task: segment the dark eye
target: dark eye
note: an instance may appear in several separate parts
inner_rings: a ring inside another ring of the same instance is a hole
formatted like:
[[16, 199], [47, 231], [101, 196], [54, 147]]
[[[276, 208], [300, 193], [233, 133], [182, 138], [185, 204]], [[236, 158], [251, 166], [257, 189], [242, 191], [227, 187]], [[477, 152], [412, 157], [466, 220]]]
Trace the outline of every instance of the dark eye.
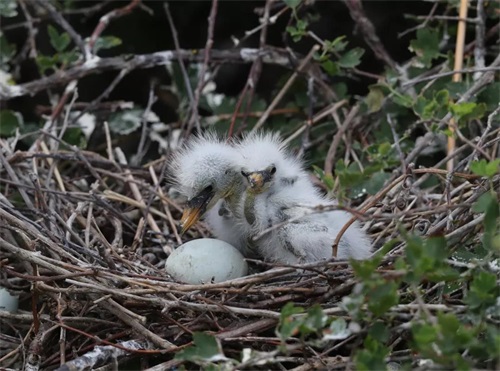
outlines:
[[225, 175], [229, 174], [230, 170], [228, 169], [226, 170], [225, 171]]
[[207, 186], [204, 190], [207, 192], [211, 192], [213, 191], [213, 187], [214, 186], [211, 185]]
[[270, 170], [270, 174], [273, 175], [275, 174], [277, 169], [276, 168], [274, 165]]

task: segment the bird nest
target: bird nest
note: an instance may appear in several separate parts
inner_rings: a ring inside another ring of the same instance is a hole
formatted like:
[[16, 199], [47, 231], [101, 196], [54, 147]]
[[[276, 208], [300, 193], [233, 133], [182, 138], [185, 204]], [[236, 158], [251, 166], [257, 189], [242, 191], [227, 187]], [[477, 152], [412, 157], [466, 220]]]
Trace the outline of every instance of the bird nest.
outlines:
[[[250, 261], [254, 274], [227, 282], [192, 285], [175, 282], [164, 272], [165, 260], [170, 252], [184, 240], [210, 235], [201, 223], [181, 239], [176, 230], [182, 207], [169, 197], [160, 175], [165, 167], [163, 159], [142, 167], [129, 167], [120, 151], [106, 157], [76, 149], [49, 151], [42, 141], [39, 150], [1, 154], [0, 183], [0, 209], [1, 285], [20, 298], [19, 312], [0, 311], [2, 327], [2, 363], [8, 367], [18, 368], [23, 363], [38, 368], [81, 369], [121, 361], [131, 362], [125, 368], [142, 368], [156, 364], [152, 369], [168, 369], [182, 363], [174, 354], [191, 345], [194, 332], [206, 332], [223, 344], [226, 357], [238, 358], [243, 350], [249, 348], [260, 353], [260, 358], [243, 361], [239, 368], [276, 368], [276, 362], [292, 367], [346, 367], [351, 351], [361, 340], [355, 332], [344, 340], [325, 342], [314, 349], [292, 335], [287, 341], [288, 351], [278, 352], [281, 341], [275, 329], [284, 318], [281, 312], [287, 302], [307, 309], [318, 303], [324, 313], [348, 319], [344, 297], [354, 291], [358, 281], [348, 263], [334, 260], [301, 266], [277, 266], [257, 261]], [[471, 205], [484, 190], [472, 175], [458, 173], [447, 179], [445, 171], [434, 169], [414, 169], [409, 166], [394, 173], [381, 192], [348, 209], [365, 221], [377, 247], [398, 236], [401, 226], [423, 235], [442, 233], [452, 218], [459, 225], [447, 236], [459, 241], [479, 228], [469, 208], [450, 209], [449, 205]], [[387, 252], [378, 269], [381, 275], [394, 276], [393, 263], [402, 252], [401, 241]], [[401, 304], [392, 308], [395, 324], [406, 323], [413, 309], [411, 305]], [[430, 191], [422, 188], [423, 181], [432, 175], [442, 181]]]

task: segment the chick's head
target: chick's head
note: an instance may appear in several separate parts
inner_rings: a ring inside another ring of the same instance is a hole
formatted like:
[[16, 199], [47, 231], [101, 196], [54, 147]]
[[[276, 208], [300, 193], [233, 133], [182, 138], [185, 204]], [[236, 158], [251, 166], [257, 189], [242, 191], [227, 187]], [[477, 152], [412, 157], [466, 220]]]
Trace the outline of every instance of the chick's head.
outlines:
[[234, 148], [224, 143], [213, 134], [209, 133], [191, 140], [174, 158], [171, 167], [171, 176], [177, 190], [188, 198], [187, 204], [181, 219], [182, 232], [186, 231], [221, 199], [228, 197], [235, 192], [239, 181], [241, 184], [241, 177], [238, 163], [239, 155]]
[[301, 161], [288, 151], [284, 143], [276, 133], [265, 133], [261, 132], [256, 134], [251, 134], [245, 137], [238, 143], [236, 147], [241, 154], [245, 165], [241, 170], [242, 174], [247, 181], [249, 187], [248, 190], [260, 193], [270, 188], [285, 179], [294, 179], [304, 174], [303, 171]]

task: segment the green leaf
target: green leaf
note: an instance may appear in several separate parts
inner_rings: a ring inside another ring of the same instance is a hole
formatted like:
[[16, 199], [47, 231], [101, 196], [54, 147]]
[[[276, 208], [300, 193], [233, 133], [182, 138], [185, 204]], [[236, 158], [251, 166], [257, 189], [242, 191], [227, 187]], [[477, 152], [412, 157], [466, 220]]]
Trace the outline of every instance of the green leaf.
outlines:
[[497, 277], [492, 273], [482, 271], [476, 274], [472, 283], [465, 301], [468, 304], [474, 309], [479, 307], [483, 305], [489, 306], [494, 304], [498, 294], [499, 289], [496, 284]]
[[486, 104], [482, 103], [466, 102], [461, 102], [463, 103], [451, 104], [450, 108], [455, 117], [457, 121], [462, 119], [462, 121], [467, 120], [478, 119], [483, 117], [486, 111]]
[[470, 165], [470, 170], [477, 175], [485, 177], [490, 179], [500, 171], [500, 159], [496, 159], [488, 162], [484, 159], [477, 161], [473, 161]]
[[175, 355], [175, 359], [181, 360], [194, 361], [198, 361], [202, 360], [209, 361], [214, 361], [226, 359], [222, 351], [217, 339], [213, 336], [205, 333], [197, 332], [193, 332], [193, 339], [194, 345], [190, 346], [185, 349], [180, 351]]
[[419, 96], [413, 106], [414, 112], [423, 120], [428, 120], [434, 117], [436, 111], [439, 106], [436, 100], [429, 100], [422, 96]]
[[16, 113], [10, 110], [0, 110], [0, 137], [9, 137], [15, 134], [16, 130], [21, 127], [22, 123], [22, 116], [18, 113]]
[[294, 10], [299, 4], [300, 6], [301, 0], [283, 0], [286, 5]]
[[17, 16], [18, 12], [17, 11], [17, 4], [16, 0], [0, 0], [0, 16], [2, 17], [11, 18]]
[[281, 311], [280, 318], [280, 322], [277, 329], [277, 332], [282, 340], [285, 340], [292, 336], [296, 335], [298, 333], [300, 325], [301, 325], [303, 320], [294, 318], [294, 315], [304, 312], [303, 308], [299, 307], [295, 307], [294, 304], [289, 302], [285, 305]]
[[326, 72], [331, 76], [334, 76], [338, 74], [339, 73], [339, 69], [337, 64], [330, 60], [327, 60], [323, 62], [322, 61], [321, 65]]
[[368, 334], [373, 338], [383, 343], [387, 342], [389, 338], [390, 333], [388, 328], [383, 322], [379, 321], [376, 321], [369, 329]]
[[374, 287], [370, 287], [368, 294], [367, 292], [368, 304], [368, 308], [374, 315], [378, 317], [384, 314], [393, 306], [399, 304], [399, 296], [397, 291], [398, 285], [394, 282], [389, 282], [381, 282]]
[[122, 40], [120, 38], [113, 36], [102, 36], [104, 37], [99, 37], [96, 41], [94, 47], [94, 52], [96, 53], [100, 50], [105, 49], [109, 49], [118, 46], [122, 44]]
[[312, 333], [315, 333], [323, 329], [326, 324], [328, 317], [324, 313], [320, 305], [316, 304], [310, 308], [307, 312], [307, 314], [298, 328], [302, 336]]
[[389, 349], [378, 341], [368, 335], [364, 342], [364, 347], [365, 349], [357, 351], [354, 358], [356, 366], [355, 369], [361, 371], [382, 370], [386, 370], [387, 368], [385, 360], [386, 357], [389, 353]]
[[439, 35], [437, 30], [427, 27], [418, 29], [416, 35], [417, 39], [410, 41], [410, 50], [414, 52], [417, 56], [421, 63], [423, 63], [425, 67], [430, 67], [433, 59], [437, 58], [439, 55]]
[[351, 331], [349, 330], [345, 319], [341, 318], [337, 318], [331, 322], [328, 328], [323, 331], [323, 340], [327, 341], [330, 340], [342, 340], [346, 338], [351, 335]]
[[368, 107], [370, 113], [378, 112], [381, 108], [385, 97], [383, 92], [377, 85], [369, 87], [369, 92], [365, 100], [366, 103]]
[[487, 212], [492, 206], [496, 205], [497, 200], [494, 194], [488, 192], [483, 194], [482, 194], [474, 204], [472, 207], [472, 211], [477, 212], [475, 213]]
[[349, 43], [343, 40], [347, 37], [345, 35], [335, 38], [333, 41], [325, 40], [323, 47], [323, 48], [327, 53], [336, 52], [342, 52], [348, 44]]
[[61, 34], [59, 34], [57, 30], [52, 25], [48, 25], [48, 32], [50, 40], [50, 42], [53, 47], [57, 52], [61, 52], [65, 50], [68, 46], [69, 45], [71, 40], [69, 34], [65, 32]]
[[37, 64], [41, 74], [44, 74], [47, 70], [54, 69], [56, 69], [55, 68], [57, 64], [57, 57], [53, 56], [47, 56], [39, 54], [36, 59]]
[[126, 135], [131, 133], [137, 129], [141, 126], [143, 111], [142, 109], [132, 109], [115, 113], [110, 116], [109, 123], [110, 130], [115, 133], [122, 135]]
[[[0, 34], [0, 69], [2, 69], [8, 71], [8, 67], [7, 65], [15, 54], [16, 52], [16, 48], [14, 44], [10, 44], [5, 37], [1, 31]], [[0, 0], [0, 4], [1, 2], [3, 0]]]
[[365, 51], [361, 48], [354, 48], [342, 55], [338, 62], [339, 65], [344, 68], [351, 68], [355, 67], [361, 62], [361, 58]]

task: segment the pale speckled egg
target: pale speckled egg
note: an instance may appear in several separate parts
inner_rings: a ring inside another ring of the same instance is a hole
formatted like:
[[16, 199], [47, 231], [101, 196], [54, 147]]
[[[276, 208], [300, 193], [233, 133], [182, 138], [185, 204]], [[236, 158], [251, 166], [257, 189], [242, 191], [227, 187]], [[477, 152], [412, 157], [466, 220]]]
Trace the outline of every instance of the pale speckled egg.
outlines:
[[242, 254], [234, 247], [226, 242], [217, 239], [205, 238], [190, 241], [183, 244], [173, 251], [167, 259], [166, 264], [166, 270], [175, 280], [189, 284], [212, 283], [217, 283], [241, 277], [246, 275], [248, 271], [248, 266]]

